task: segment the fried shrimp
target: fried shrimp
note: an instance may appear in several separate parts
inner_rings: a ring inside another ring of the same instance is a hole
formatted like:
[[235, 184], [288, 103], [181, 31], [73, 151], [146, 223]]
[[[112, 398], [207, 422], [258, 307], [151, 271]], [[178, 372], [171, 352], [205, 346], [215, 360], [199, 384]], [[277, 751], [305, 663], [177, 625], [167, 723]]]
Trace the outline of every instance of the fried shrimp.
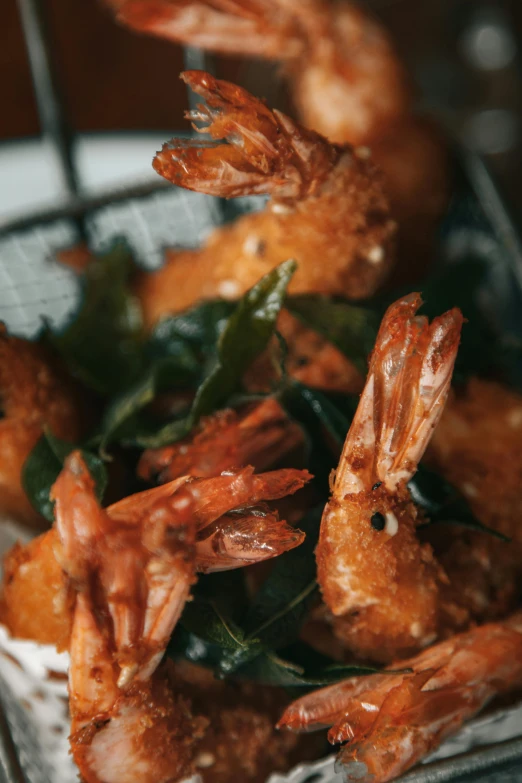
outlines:
[[82, 436], [87, 418], [87, 408], [82, 395], [51, 355], [42, 345], [8, 335], [4, 326], [0, 325], [0, 515], [11, 516], [30, 525], [44, 522], [31, 505], [22, 487], [21, 475], [24, 462], [44, 430], [48, 428], [53, 435], [73, 442]]
[[470, 623], [491, 621], [505, 616], [516, 608], [522, 592], [522, 532], [518, 521], [522, 507], [522, 457], [520, 449], [520, 436], [522, 425], [522, 397], [497, 382], [473, 379], [452, 395], [431, 441], [428, 455], [435, 468], [463, 493], [477, 519], [490, 528], [511, 538], [509, 545], [481, 532], [446, 526], [430, 539], [437, 555], [449, 578], [449, 584], [443, 587], [441, 595], [442, 621], [446, 634], [468, 627]]
[[[286, 369], [289, 376], [309, 386], [325, 390], [349, 394], [361, 393], [364, 378], [358, 368], [334, 345], [319, 333], [308, 327], [286, 309], [282, 309], [277, 322], [277, 330], [285, 340], [287, 349], [286, 362]], [[278, 377], [268, 348], [252, 365], [245, 375], [244, 381], [248, 390], [256, 392], [261, 391], [270, 391]], [[273, 338], [274, 345], [277, 338]]]
[[424, 646], [434, 639], [437, 633], [439, 588], [446, 578], [429, 545], [420, 543], [417, 537], [418, 510], [412, 502], [406, 484], [415, 471], [443, 409], [448, 393], [463, 320], [459, 310], [451, 310], [429, 324], [426, 317], [415, 315], [421, 303], [420, 295], [413, 294], [390, 305], [384, 316], [370, 363], [368, 377], [333, 480], [332, 495], [324, 511], [317, 550], [318, 579], [325, 602], [331, 611], [336, 635], [354, 652], [362, 657], [386, 661]]
[[454, 733], [493, 698], [522, 686], [522, 614], [518, 613], [505, 621], [476, 628], [435, 645], [410, 660], [400, 661], [394, 665], [412, 672], [379, 674], [349, 679], [307, 695], [293, 703], [284, 713], [278, 726], [296, 731], [311, 730], [330, 725], [329, 740], [333, 743], [346, 742], [340, 753], [338, 762], [348, 781], [384, 783], [401, 774], [438, 746], [449, 735]]
[[92, 480], [79, 454], [73, 452], [51, 491], [56, 504], [57, 558], [74, 594], [74, 602], [70, 648], [69, 693], [71, 717], [71, 750], [83, 779], [89, 783], [159, 783], [178, 780], [191, 773], [194, 741], [205, 729], [200, 720], [192, 718], [187, 705], [173, 694], [168, 681], [159, 665], [168, 641], [195, 580], [195, 524], [188, 505], [169, 515], [157, 504], [142, 518], [141, 525], [116, 524], [96, 503]]
[[[228, 54], [253, 55], [281, 62], [301, 123], [337, 143], [362, 146], [384, 172], [394, 216], [400, 223], [400, 236], [410, 254], [417, 247], [428, 248], [436, 222], [448, 199], [448, 163], [446, 149], [441, 137], [429, 120], [416, 115], [413, 110], [414, 97], [411, 81], [387, 32], [367, 11], [348, 1], [300, 0], [249, 0], [245, 3], [221, 0], [105, 0], [114, 10], [119, 21], [133, 28], [176, 41]], [[409, 260], [418, 264], [420, 259], [408, 254]]]
[[[197, 571], [206, 572], [232, 569], [267, 560], [299, 545], [305, 539], [302, 532], [287, 525], [265, 502], [281, 499], [301, 489], [311, 476], [305, 471], [288, 469], [255, 475], [250, 467], [237, 472], [202, 480], [185, 476], [150, 490], [129, 496], [105, 509], [102, 513], [116, 526], [123, 524], [140, 529], [153, 511], [166, 517], [176, 516], [178, 506], [189, 505], [195, 521], [195, 563]], [[72, 609], [67, 579], [56, 551], [58, 534], [54, 528], [23, 547], [18, 543], [5, 558], [1, 601], [2, 619], [13, 636], [56, 645], [61, 649], [66, 649], [71, 631]]]
[[169, 446], [144, 451], [138, 465], [138, 476], [149, 481], [156, 479], [158, 483], [164, 483], [184, 475], [203, 477], [217, 476], [224, 471], [236, 469], [251, 465], [258, 471], [262, 471], [276, 464], [285, 456], [303, 444], [303, 434], [299, 426], [289, 420], [279, 403], [273, 398], [269, 398], [239, 415], [234, 410], [224, 410], [203, 419], [198, 426], [196, 431], [185, 439]]
[[392, 261], [395, 223], [390, 219], [388, 205], [378, 173], [366, 156], [350, 148], [332, 144], [318, 134], [306, 130], [279, 112], [271, 110], [243, 89], [199, 71], [187, 71], [181, 78], [208, 103], [187, 115], [192, 120], [207, 123], [203, 130], [216, 139], [227, 138], [229, 145], [175, 139], [164, 146], [152, 163], [157, 172], [177, 185], [209, 194], [230, 197], [248, 194], [269, 194], [271, 199], [265, 211], [247, 215], [230, 225], [214, 230], [203, 249], [192, 251], [170, 251], [164, 268], [155, 273], [142, 275], [137, 284], [137, 293], [142, 302], [146, 322], [152, 324], [165, 314], [185, 309], [199, 299], [218, 297], [234, 299], [246, 291], [266, 272], [288, 258], [295, 258], [300, 265], [289, 287], [290, 293], [323, 293], [358, 298], [370, 295], [384, 279]]

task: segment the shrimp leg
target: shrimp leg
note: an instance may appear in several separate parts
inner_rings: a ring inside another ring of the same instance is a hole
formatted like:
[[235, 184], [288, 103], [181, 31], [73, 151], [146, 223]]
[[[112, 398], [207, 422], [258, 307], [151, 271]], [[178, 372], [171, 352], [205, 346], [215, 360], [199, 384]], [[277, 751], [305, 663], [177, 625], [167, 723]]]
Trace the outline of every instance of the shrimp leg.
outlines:
[[508, 692], [522, 685], [522, 614], [518, 613], [505, 621], [479, 627], [453, 637], [432, 647], [409, 660], [395, 663], [395, 668], [411, 668], [411, 673], [385, 673], [348, 680], [315, 692], [296, 701], [286, 710], [279, 723], [279, 727], [300, 731], [331, 724], [329, 738], [332, 743], [347, 742], [340, 751], [338, 764], [348, 781], [384, 783], [403, 773], [426, 755], [436, 749], [444, 738], [454, 733], [468, 720], [480, 711], [494, 696]]
[[224, 471], [252, 465], [258, 470], [265, 470], [298, 447], [304, 441], [301, 429], [287, 417], [280, 405], [273, 397], [267, 399], [241, 415], [231, 410], [221, 411], [202, 421], [196, 434], [192, 434], [184, 440], [159, 449], [149, 449], [143, 452], [138, 465], [138, 475], [147, 481], [156, 476], [160, 484], [184, 475], [207, 477], [215, 476]]
[[[311, 477], [307, 472], [290, 469], [255, 475], [250, 467], [238, 472], [201, 480], [184, 475], [166, 484], [125, 498], [101, 512], [93, 496], [85, 495], [82, 504], [90, 521], [85, 547], [89, 550], [96, 520], [128, 529], [128, 535], [138, 535], [148, 518], [156, 516], [166, 521], [179, 519], [189, 508], [194, 526], [195, 567], [198, 571], [207, 572], [237, 568], [274, 557], [301, 544], [305, 535], [278, 518], [277, 513], [264, 505], [266, 501], [276, 500], [299, 491]], [[2, 594], [2, 618], [14, 636], [58, 645], [62, 649], [67, 646], [71, 631], [72, 611], [70, 588], [71, 579], [82, 580], [82, 572], [73, 570], [84, 562], [74, 557], [83, 541], [83, 520], [81, 526], [75, 534], [60, 537], [54, 528], [23, 547], [19, 544], [6, 556]], [[122, 578], [140, 566], [130, 549], [130, 562], [123, 553], [120, 562]], [[75, 502], [73, 493], [68, 502]], [[66, 489], [62, 485], [61, 498]], [[70, 575], [65, 579], [64, 570]]]
[[428, 644], [436, 636], [439, 587], [446, 578], [428, 545], [421, 545], [415, 533], [418, 513], [410, 498], [406, 485], [414, 472], [443, 409], [448, 392], [460, 335], [462, 315], [455, 309], [429, 323], [426, 318], [415, 315], [421, 303], [420, 295], [413, 294], [390, 305], [383, 319], [371, 359], [367, 379], [354, 420], [348, 433], [333, 484], [331, 498], [324, 511], [317, 550], [318, 579], [325, 601], [333, 615], [336, 634], [357, 654], [381, 660], [410, 652]]
[[70, 646], [71, 662], [69, 676], [72, 754], [86, 783], [164, 783], [181, 779], [191, 773], [194, 742], [202, 727], [199, 721], [193, 719], [183, 702], [174, 697], [159, 665], [167, 643], [195, 580], [195, 526], [188, 507], [176, 516], [165, 517], [154, 506], [138, 527], [115, 523], [96, 503], [92, 480], [79, 453], [75, 452], [68, 459], [52, 490], [56, 505], [57, 556], [76, 596]]

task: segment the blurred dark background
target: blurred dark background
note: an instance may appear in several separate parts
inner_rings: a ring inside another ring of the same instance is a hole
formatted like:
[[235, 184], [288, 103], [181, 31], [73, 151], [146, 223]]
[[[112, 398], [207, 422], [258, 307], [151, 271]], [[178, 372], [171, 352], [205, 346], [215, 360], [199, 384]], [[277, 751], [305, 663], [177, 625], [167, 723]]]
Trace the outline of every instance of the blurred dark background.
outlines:
[[[522, 215], [522, 203], [518, 183], [522, 171], [520, 61], [522, 54], [522, 0], [368, 0], [368, 4], [392, 31], [404, 58], [408, 61], [415, 76], [423, 104], [437, 114], [449, 130], [486, 157], [513, 207]], [[69, 122], [75, 130], [83, 132], [115, 130], [179, 129], [188, 127], [182, 117], [188, 99], [177, 75], [183, 67], [182, 49], [168, 42], [131, 33], [118, 27], [98, 0], [43, 0], [49, 25], [53, 52]], [[38, 135], [39, 124], [16, 0], [1, 0], [0, 55], [0, 140]], [[236, 80], [280, 107], [287, 105], [284, 89], [271, 66], [261, 63], [217, 59], [217, 74]]]

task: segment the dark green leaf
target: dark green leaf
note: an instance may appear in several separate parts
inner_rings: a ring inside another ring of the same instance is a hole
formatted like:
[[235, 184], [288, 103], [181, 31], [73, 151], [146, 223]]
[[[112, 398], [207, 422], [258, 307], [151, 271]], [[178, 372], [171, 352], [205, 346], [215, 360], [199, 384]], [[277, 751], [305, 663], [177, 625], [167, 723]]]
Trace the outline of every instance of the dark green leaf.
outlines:
[[[56, 438], [47, 431], [39, 440], [29, 455], [24, 465], [22, 473], [22, 483], [25, 491], [34, 508], [50, 522], [54, 521], [54, 504], [49, 497], [51, 488], [58, 476], [69, 453], [79, 447]], [[82, 449], [82, 456], [95, 482], [98, 500], [102, 500], [107, 483], [107, 476], [105, 466], [98, 456]]]
[[321, 505], [306, 515], [299, 523], [299, 528], [307, 534], [304, 542], [298, 547], [278, 557], [275, 561], [270, 574], [258, 592], [242, 624], [248, 639], [256, 638], [268, 646], [277, 649], [285, 646], [297, 639], [307, 611], [317, 595], [316, 566], [314, 551], [317, 543], [323, 507]]
[[[356, 408], [357, 400], [356, 396], [338, 395], [338, 400], [334, 403], [325, 392], [305, 385], [293, 379], [286, 387], [281, 395], [281, 400], [284, 406], [294, 418], [298, 420], [314, 439], [319, 427], [324, 427], [340, 448], [343, 444]], [[340, 405], [341, 400], [344, 410]]]
[[329, 474], [337, 467], [339, 456], [359, 399], [354, 395], [333, 394], [309, 387], [295, 380], [290, 380], [279, 394], [280, 402], [291, 417], [298, 421], [306, 435], [309, 448], [309, 468], [323, 492], [328, 493]]
[[341, 300], [325, 296], [311, 295], [289, 297], [285, 305], [289, 311], [300, 319], [303, 323], [322, 335], [328, 340], [339, 348], [364, 374], [367, 368], [367, 358], [373, 348], [379, 325], [379, 320], [376, 312], [366, 307], [357, 306]]
[[265, 349], [274, 333], [277, 319], [286, 295], [288, 284], [297, 267], [294, 261], [286, 261], [266, 275], [242, 298], [233, 314], [229, 318], [220, 336], [217, 347], [217, 360], [214, 367], [198, 390], [191, 415], [192, 425], [196, 423], [201, 416], [207, 415], [220, 407], [236, 389], [246, 371], [254, 359]]
[[[175, 441], [186, 435], [197, 423], [202, 416], [210, 414], [225, 404], [239, 387], [244, 374], [252, 362], [267, 346], [275, 331], [276, 322], [285, 297], [288, 284], [296, 268], [295, 261], [286, 261], [266, 275], [242, 298], [232, 314], [224, 323], [213, 351], [214, 362], [197, 391], [191, 411], [184, 420], [170, 423], [153, 433], [135, 438], [137, 445], [157, 448]], [[214, 302], [214, 310], [205, 312], [208, 319], [203, 326], [199, 324], [192, 332], [184, 326], [182, 330], [185, 335], [192, 334], [199, 346], [202, 335], [209, 336], [211, 319], [222, 312]], [[172, 321], [169, 328], [174, 329]]]
[[238, 622], [246, 607], [246, 592], [243, 573], [240, 570], [201, 576], [195, 589], [193, 600], [186, 605], [181, 620], [184, 629], [207, 643], [221, 647], [223, 652], [227, 650], [233, 652], [245, 650], [250, 645], [257, 645], [257, 640], [245, 641], [245, 634]]
[[126, 388], [138, 375], [143, 365], [143, 339], [141, 314], [137, 300], [131, 295], [130, 280], [134, 267], [130, 252], [124, 242], [117, 242], [107, 254], [93, 258], [81, 278], [81, 303], [71, 322], [60, 332], [48, 332], [47, 338], [62, 356], [73, 373], [88, 387], [103, 395], [114, 393]]
[[147, 352], [152, 359], [168, 356], [186, 356], [189, 349], [194, 361], [201, 362], [201, 358], [206, 358], [215, 355], [216, 343], [228, 319], [237, 307], [236, 303], [223, 300], [216, 300], [203, 303], [181, 314], [164, 319], [155, 328], [148, 343]]
[[294, 662], [284, 659], [272, 651], [262, 653], [235, 673], [238, 678], [251, 680], [268, 685], [287, 687], [311, 688], [325, 686], [353, 676], [362, 676], [376, 673], [380, 670], [373, 667], [333, 664], [314, 671], [307, 671]]
[[[143, 376], [140, 381], [114, 399], [105, 411], [101, 428], [102, 438], [100, 447], [102, 452], [112, 440], [124, 440], [133, 444], [142, 445], [147, 439], [147, 435], [141, 431], [136, 416], [162, 392], [179, 388], [186, 388], [194, 379], [194, 373], [191, 367], [183, 367], [182, 363], [174, 356], [156, 360]], [[169, 422], [170, 429], [178, 425], [180, 434], [178, 438], [185, 434], [185, 422]], [[172, 436], [172, 441], [178, 439]]]
[[409, 481], [408, 485], [413, 501], [422, 508], [429, 519], [428, 523], [421, 525], [419, 529], [428, 528], [434, 524], [449, 524], [487, 533], [503, 541], [509, 542], [511, 540], [499, 532], [482, 524], [474, 515], [464, 496], [440, 475], [420, 464], [416, 473]]

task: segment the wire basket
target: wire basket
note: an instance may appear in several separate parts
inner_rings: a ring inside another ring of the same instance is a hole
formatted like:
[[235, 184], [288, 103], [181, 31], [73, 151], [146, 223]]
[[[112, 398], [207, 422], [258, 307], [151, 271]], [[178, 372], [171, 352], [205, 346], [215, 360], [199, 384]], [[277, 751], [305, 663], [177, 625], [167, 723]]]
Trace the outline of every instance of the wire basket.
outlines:
[[[126, 239], [138, 263], [151, 269], [161, 263], [165, 247], [197, 247], [211, 230], [225, 221], [262, 206], [263, 198], [238, 199], [231, 204], [160, 183], [131, 188], [84, 200], [81, 195], [71, 152], [71, 138], [56, 94], [38, 0], [20, 0], [43, 124], [58, 152], [69, 193], [68, 203], [63, 207], [0, 225], [0, 317], [12, 333], [32, 338], [38, 332], [44, 319], [57, 326], [65, 322], [75, 310], [79, 295], [77, 276], [52, 261], [57, 251], [85, 239], [95, 252], [103, 252], [118, 236]], [[12, 639], [0, 629], [0, 783], [72, 783], [77, 775], [67, 751], [67, 655], [58, 655], [52, 648]], [[515, 228], [486, 169], [476, 157], [458, 153], [455, 166], [455, 195], [441, 232], [439, 259], [442, 264], [457, 263], [472, 254], [487, 261], [488, 276], [479, 294], [480, 306], [499, 332], [507, 332], [522, 341], [522, 250]], [[522, 705], [478, 719], [441, 747], [428, 763], [401, 779], [410, 783], [457, 780], [522, 781], [522, 739], [515, 739], [522, 725]], [[342, 775], [336, 774], [332, 757], [313, 764], [301, 765], [287, 775], [272, 775], [270, 783], [340, 783]], [[5, 524], [0, 529], [0, 555], [5, 551], [20, 531]], [[209, 68], [208, 60], [195, 51], [187, 52], [188, 65]], [[516, 383], [522, 382], [522, 366], [514, 369]]]

